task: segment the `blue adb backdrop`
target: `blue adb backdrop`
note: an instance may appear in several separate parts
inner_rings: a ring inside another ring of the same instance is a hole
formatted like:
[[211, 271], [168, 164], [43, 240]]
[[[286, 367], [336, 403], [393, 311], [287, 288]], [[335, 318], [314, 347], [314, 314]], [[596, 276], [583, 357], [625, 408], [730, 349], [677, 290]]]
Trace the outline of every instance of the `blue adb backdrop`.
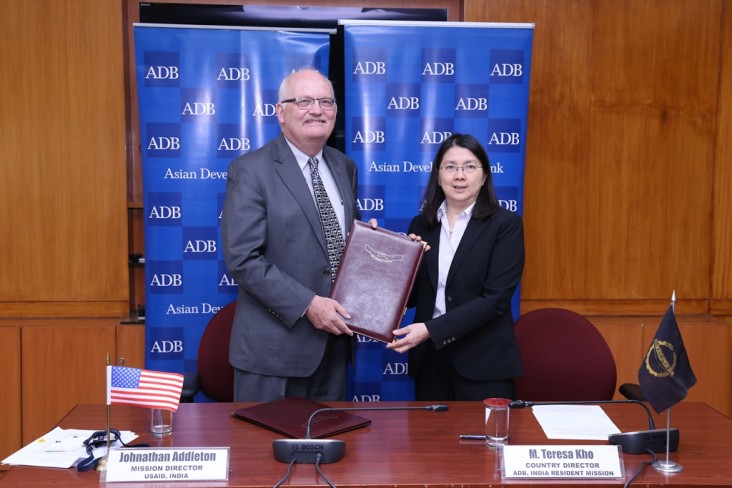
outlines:
[[[329, 36], [327, 31], [135, 25], [134, 29], [144, 190], [146, 309], [146, 369], [183, 372], [195, 370], [198, 345], [206, 325], [216, 311], [236, 298], [237, 285], [226, 272], [220, 245], [220, 218], [226, 187], [226, 169], [233, 158], [259, 147], [280, 133], [275, 111], [280, 80], [294, 69], [311, 65], [328, 74]], [[436, 148], [453, 132], [472, 133], [484, 144], [490, 156], [494, 181], [501, 205], [521, 214], [533, 24], [343, 21], [345, 98], [338, 115], [345, 119], [345, 151], [359, 167], [359, 204], [363, 219], [376, 218], [382, 227], [402, 232], [419, 211]], [[346, 398], [356, 401], [412, 400], [412, 381], [407, 375], [406, 357], [385, 349], [384, 344], [359, 336]], [[513, 303], [514, 314], [518, 317], [518, 290]], [[412, 315], [409, 311], [403, 321], [408, 324]]]

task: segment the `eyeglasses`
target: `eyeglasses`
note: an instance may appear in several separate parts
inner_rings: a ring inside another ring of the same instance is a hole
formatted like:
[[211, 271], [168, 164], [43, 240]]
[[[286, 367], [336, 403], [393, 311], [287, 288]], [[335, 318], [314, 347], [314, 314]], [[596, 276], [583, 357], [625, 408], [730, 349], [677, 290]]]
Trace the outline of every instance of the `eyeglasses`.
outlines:
[[459, 166], [451, 163], [448, 163], [440, 166], [440, 170], [446, 173], [451, 174], [455, 173], [460, 169], [466, 174], [473, 174], [483, 167], [479, 164], [469, 163], [463, 166]]
[[299, 98], [294, 98], [283, 100], [279, 103], [293, 103], [301, 110], [308, 110], [317, 101], [321, 109], [327, 111], [333, 110], [336, 106], [336, 102], [334, 98], [320, 98], [316, 99], [309, 97], [297, 97]]

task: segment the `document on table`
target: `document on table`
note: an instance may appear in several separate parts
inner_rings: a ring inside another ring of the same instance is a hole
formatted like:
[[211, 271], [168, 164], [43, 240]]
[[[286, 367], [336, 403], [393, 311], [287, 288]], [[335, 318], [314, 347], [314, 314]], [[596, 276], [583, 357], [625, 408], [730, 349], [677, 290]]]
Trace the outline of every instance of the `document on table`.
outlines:
[[[64, 429], [56, 428], [17, 451], [2, 461], [3, 464], [43, 467], [68, 468], [73, 466], [80, 460], [88, 457], [83, 441], [89, 438], [96, 431], [90, 430]], [[135, 439], [137, 435], [129, 431], [121, 431], [122, 442], [128, 443]], [[107, 450], [106, 445], [94, 450], [95, 459], [105, 455]], [[113, 442], [111, 448], [120, 448], [119, 442]]]
[[621, 432], [599, 405], [534, 405], [531, 410], [549, 439], [603, 440], [607, 440], [610, 434]]

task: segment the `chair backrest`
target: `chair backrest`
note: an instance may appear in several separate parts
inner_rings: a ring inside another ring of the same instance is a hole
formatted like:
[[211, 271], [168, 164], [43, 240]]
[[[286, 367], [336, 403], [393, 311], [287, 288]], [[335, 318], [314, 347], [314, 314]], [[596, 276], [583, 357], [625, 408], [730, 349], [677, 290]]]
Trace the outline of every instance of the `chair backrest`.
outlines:
[[200, 390], [210, 399], [220, 402], [233, 402], [234, 369], [229, 362], [229, 350], [230, 338], [236, 303], [235, 301], [226, 305], [213, 316], [207, 325], [202, 336], [199, 347], [197, 359], [197, 367]]
[[548, 402], [610, 400], [614, 395], [617, 377], [616, 367], [612, 352], [603, 337], [591, 322], [584, 317], [572, 311], [558, 308], [545, 308], [529, 312], [519, 318], [515, 324], [515, 332], [518, 341], [524, 368], [524, 376], [516, 379], [516, 394], [518, 399], [529, 401], [544, 401]]

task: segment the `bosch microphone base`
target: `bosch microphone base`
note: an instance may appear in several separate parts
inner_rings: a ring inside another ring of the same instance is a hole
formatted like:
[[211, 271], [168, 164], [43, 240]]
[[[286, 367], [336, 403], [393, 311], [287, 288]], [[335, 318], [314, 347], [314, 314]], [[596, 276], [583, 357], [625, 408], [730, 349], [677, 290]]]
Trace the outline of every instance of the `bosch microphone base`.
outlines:
[[[333, 463], [337, 462], [343, 458], [345, 451], [345, 441], [332, 439], [279, 439], [273, 441], [273, 447], [274, 455], [276, 460], [284, 463], [291, 463], [294, 459], [297, 464], [314, 464], [317, 462], [324, 464]], [[320, 453], [320, 459], [317, 458]]]
[[657, 429], [622, 433], [610, 435], [608, 439], [610, 444], [616, 445], [620, 445], [624, 453], [633, 454], [644, 454], [648, 451], [657, 452], [665, 452], [667, 447], [667, 433], [668, 435], [668, 447], [670, 452], [676, 451], [679, 444], [680, 434], [677, 428], [669, 429]]

